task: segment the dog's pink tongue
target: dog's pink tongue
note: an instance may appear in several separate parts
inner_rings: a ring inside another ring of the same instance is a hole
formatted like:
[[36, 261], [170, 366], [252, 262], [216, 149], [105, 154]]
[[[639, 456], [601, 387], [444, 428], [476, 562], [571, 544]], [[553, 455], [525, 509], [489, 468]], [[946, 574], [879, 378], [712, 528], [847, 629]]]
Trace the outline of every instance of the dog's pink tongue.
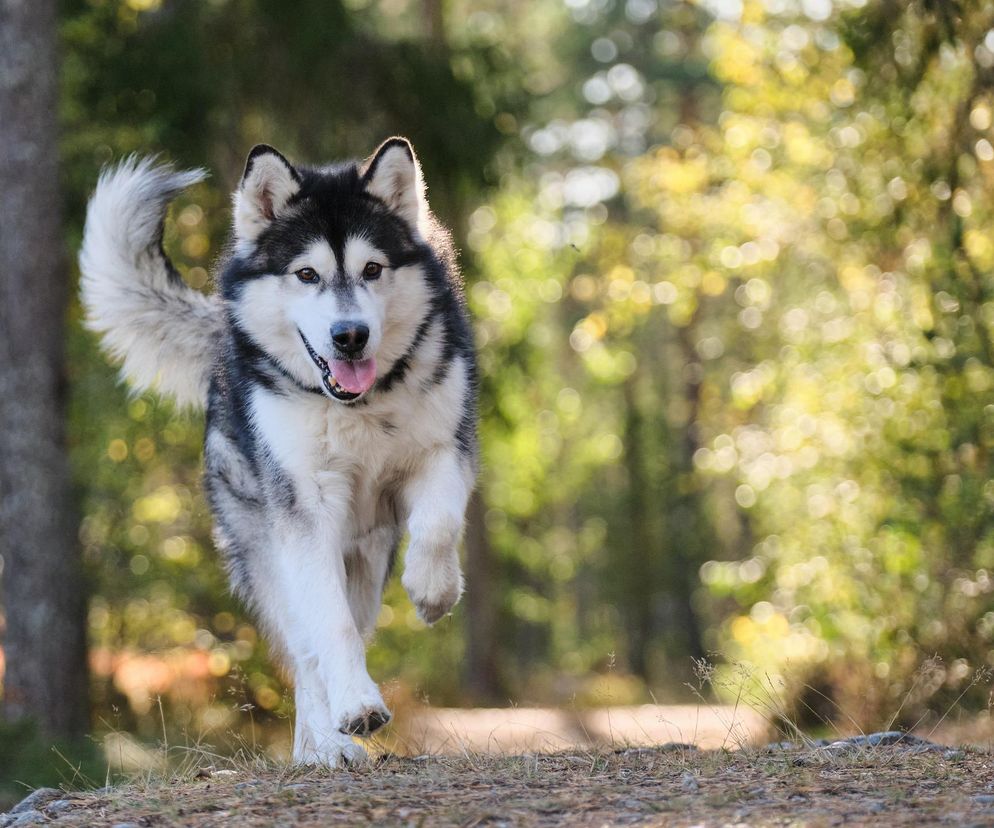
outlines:
[[347, 392], [357, 394], [367, 391], [374, 383], [376, 376], [376, 363], [374, 357], [364, 360], [354, 361], [330, 360], [329, 365], [332, 375], [341, 387]]

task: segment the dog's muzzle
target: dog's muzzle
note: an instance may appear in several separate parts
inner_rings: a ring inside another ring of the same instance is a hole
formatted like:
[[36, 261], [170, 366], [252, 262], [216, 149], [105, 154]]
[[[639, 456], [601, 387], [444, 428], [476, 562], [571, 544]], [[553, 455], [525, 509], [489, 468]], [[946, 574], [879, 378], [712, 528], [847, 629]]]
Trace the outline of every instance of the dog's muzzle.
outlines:
[[345, 402], [351, 402], [358, 398], [360, 394], [347, 391], [339, 385], [332, 373], [328, 362], [315, 351], [303, 333], [297, 329], [302, 341], [310, 357], [321, 373], [323, 387], [334, 399]]

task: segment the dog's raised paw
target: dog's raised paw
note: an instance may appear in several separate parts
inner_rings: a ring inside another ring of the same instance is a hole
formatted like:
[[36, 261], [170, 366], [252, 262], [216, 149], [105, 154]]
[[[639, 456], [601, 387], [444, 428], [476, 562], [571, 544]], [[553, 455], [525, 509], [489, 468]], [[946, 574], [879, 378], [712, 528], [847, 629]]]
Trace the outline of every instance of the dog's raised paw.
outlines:
[[410, 553], [406, 562], [402, 583], [413, 603], [420, 619], [429, 625], [435, 623], [449, 612], [459, 600], [463, 587], [463, 580], [459, 567], [458, 556], [454, 551], [450, 556], [440, 559]]
[[427, 624], [431, 625], [435, 623], [450, 612], [456, 601], [440, 603], [418, 602], [415, 606], [418, 617]]
[[391, 714], [384, 708], [370, 708], [347, 721], [341, 728], [341, 732], [349, 735], [368, 736], [391, 721]]

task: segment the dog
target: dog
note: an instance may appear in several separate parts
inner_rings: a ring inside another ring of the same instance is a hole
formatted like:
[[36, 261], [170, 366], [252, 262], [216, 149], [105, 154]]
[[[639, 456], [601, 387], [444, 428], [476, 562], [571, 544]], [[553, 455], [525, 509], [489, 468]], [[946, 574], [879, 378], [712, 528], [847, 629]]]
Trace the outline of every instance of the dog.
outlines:
[[206, 408], [204, 485], [214, 520], [215, 536], [234, 590], [254, 612], [279, 661], [293, 679], [296, 711], [293, 760], [333, 767], [362, 760], [367, 753], [352, 736], [366, 736], [388, 722], [391, 715], [366, 668], [365, 652], [405, 528], [409, 537], [401, 581], [422, 620], [431, 625], [450, 611], [463, 591], [458, 549], [477, 470], [477, 373], [471, 328], [450, 235], [430, 211], [419, 161], [406, 138], [389, 138], [367, 160], [320, 167], [296, 166], [269, 145], [252, 148], [233, 198], [232, 238], [216, 272], [217, 292], [206, 296], [185, 284], [163, 250], [163, 216], [176, 195], [206, 175], [134, 157], [103, 171], [89, 204], [80, 258], [81, 294], [88, 322], [135, 389], [156, 389], [185, 406]]

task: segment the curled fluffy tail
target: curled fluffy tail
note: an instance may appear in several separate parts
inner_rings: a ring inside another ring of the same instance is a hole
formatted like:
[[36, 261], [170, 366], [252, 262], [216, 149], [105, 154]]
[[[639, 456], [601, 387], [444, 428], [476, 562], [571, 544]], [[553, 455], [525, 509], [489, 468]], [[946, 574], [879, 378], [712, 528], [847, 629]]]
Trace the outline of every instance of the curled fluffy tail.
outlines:
[[102, 343], [110, 355], [123, 361], [123, 373], [137, 389], [154, 388], [173, 397], [182, 405], [203, 407], [224, 316], [217, 298], [203, 295], [185, 284], [162, 249], [163, 220], [169, 202], [182, 190], [206, 177], [202, 170], [178, 172], [170, 165], [156, 166], [153, 159], [132, 157], [115, 167], [104, 170], [89, 204], [80, 258], [82, 299], [87, 315], [87, 327], [103, 334]]

